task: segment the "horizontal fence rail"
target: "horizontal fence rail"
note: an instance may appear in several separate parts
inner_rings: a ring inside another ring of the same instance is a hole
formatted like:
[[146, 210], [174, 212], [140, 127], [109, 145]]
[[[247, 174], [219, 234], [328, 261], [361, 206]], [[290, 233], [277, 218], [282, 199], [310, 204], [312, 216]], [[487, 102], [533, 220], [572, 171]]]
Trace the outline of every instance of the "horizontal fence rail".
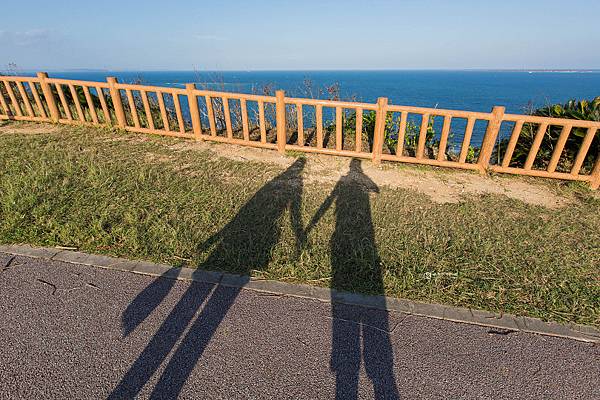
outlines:
[[[596, 190], [600, 185], [599, 122], [512, 114], [506, 114], [504, 107], [494, 107], [490, 113], [391, 105], [383, 96], [374, 103], [367, 103], [285, 97], [284, 91], [277, 91], [275, 96], [258, 95], [202, 90], [190, 83], [183, 89], [119, 83], [116, 78], [108, 77], [105, 83], [51, 78], [41, 71], [36, 77], [0, 76], [0, 119], [114, 126], [130, 131], [228, 143], [287, 151], [311, 152], [371, 159], [378, 164], [381, 160], [456, 168], [588, 182]], [[473, 143], [473, 133], [476, 126], [486, 129], [480, 146]], [[565, 163], [566, 143], [575, 143], [576, 152]], [[539, 151], [544, 140], [551, 140], [551, 153]], [[502, 143], [500, 133], [509, 132]]]

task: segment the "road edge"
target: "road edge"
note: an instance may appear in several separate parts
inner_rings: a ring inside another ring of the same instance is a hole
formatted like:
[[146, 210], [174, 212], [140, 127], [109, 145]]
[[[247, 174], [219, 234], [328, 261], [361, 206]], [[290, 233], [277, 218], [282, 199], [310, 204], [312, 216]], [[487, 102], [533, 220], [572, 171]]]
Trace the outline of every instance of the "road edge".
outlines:
[[600, 330], [590, 326], [574, 324], [565, 325], [552, 322], [546, 322], [536, 318], [494, 313], [486, 311], [436, 304], [431, 304], [384, 296], [373, 296], [337, 291], [333, 289], [277, 281], [256, 279], [246, 276], [210, 271], [176, 267], [167, 265], [87, 253], [59, 248], [37, 247], [26, 245], [0, 245], [0, 253], [58, 261], [152, 276], [160, 276], [165, 278], [209, 283], [263, 292], [360, 306], [455, 322], [488, 327], [504, 330], [531, 333], [593, 343], [600, 343]]

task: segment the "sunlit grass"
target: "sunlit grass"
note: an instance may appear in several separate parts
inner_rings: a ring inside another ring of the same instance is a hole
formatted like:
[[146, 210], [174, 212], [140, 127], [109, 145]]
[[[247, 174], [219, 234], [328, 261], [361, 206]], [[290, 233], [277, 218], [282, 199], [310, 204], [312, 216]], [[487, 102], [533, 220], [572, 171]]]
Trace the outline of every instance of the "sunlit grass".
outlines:
[[[0, 134], [0, 242], [53, 246], [73, 246], [82, 250], [181, 265], [215, 268], [268, 278], [326, 286], [331, 285], [332, 269], [330, 242], [336, 226], [335, 206], [325, 213], [298, 252], [296, 231], [291, 226], [289, 208], [276, 218], [277, 239], [267, 254], [254, 254], [266, 248], [249, 240], [250, 225], [263, 223], [262, 209], [271, 207], [267, 197], [253, 200], [255, 204], [240, 215], [240, 210], [263, 186], [283, 172], [282, 166], [221, 158], [208, 151], [171, 146], [180, 140], [120, 133], [100, 129], [67, 127], [50, 134]], [[600, 325], [600, 202], [583, 188], [573, 186], [577, 198], [567, 206], [554, 211], [497, 195], [465, 198], [461, 203], [439, 204], [412, 190], [380, 188], [379, 194], [369, 194], [376, 245], [386, 295], [539, 317], [549, 320]], [[305, 227], [333, 188], [333, 184], [304, 184], [299, 214]], [[348, 289], [368, 293], [380, 293], [382, 289], [365, 278], [373, 252], [364, 251], [365, 263], [356, 258], [356, 270], [346, 269]], [[236, 224], [228, 227], [227, 246], [222, 247], [216, 261], [214, 247], [201, 245], [234, 220]], [[347, 231], [348, 247], [372, 247], [372, 243]]]

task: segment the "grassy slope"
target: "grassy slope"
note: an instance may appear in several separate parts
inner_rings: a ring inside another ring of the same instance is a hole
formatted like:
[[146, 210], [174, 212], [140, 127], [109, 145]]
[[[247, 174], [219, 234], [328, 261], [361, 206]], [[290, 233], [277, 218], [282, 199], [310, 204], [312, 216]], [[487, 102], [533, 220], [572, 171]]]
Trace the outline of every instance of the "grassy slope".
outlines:
[[[393, 296], [540, 317], [545, 319], [600, 325], [600, 202], [582, 190], [574, 204], [554, 211], [498, 196], [467, 198], [459, 204], [436, 204], [425, 196], [412, 191], [381, 188], [379, 194], [368, 194], [380, 263], [364, 233], [348, 232], [340, 225], [332, 243], [336, 223], [335, 204], [309, 234], [303, 249], [297, 250], [296, 231], [292, 228], [290, 211], [286, 207], [282, 214], [269, 215], [270, 199], [288, 195], [290, 189], [267, 183], [284, 170], [278, 166], [222, 159], [209, 152], [173, 148], [176, 139], [117, 134], [92, 128], [64, 128], [61, 133], [32, 135], [0, 134], [0, 242], [75, 246], [85, 251], [245, 273], [268, 278], [332, 286], [369, 293], [385, 293]], [[299, 214], [303, 226], [307, 225], [334, 185], [304, 184]], [[223, 235], [221, 244], [201, 245], [219, 230]], [[336, 248], [335, 274], [332, 270], [331, 246]], [[260, 234], [271, 228], [278, 232], [273, 238]], [[277, 227], [260, 225], [270, 218]], [[345, 254], [352, 260], [344, 264]]]

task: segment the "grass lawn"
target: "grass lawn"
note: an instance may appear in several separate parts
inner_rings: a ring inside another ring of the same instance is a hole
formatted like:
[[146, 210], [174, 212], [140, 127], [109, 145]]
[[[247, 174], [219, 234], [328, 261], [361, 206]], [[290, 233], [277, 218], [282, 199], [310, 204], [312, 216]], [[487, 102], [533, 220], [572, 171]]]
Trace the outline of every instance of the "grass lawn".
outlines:
[[554, 209], [531, 205], [500, 195], [465, 196], [460, 202], [441, 204], [414, 190], [379, 187], [362, 173], [357, 162], [352, 173], [332, 182], [318, 182], [304, 177], [305, 159], [289, 157], [291, 166], [219, 157], [211, 150], [180, 146], [182, 140], [79, 127], [57, 127], [55, 132], [31, 134], [0, 132], [0, 242], [52, 246], [73, 246], [84, 251], [157, 261], [172, 264], [250, 274], [254, 276], [406, 298], [530, 316], [561, 322], [573, 322], [600, 326], [600, 199], [582, 186], [541, 183], [570, 197], [568, 205]]

